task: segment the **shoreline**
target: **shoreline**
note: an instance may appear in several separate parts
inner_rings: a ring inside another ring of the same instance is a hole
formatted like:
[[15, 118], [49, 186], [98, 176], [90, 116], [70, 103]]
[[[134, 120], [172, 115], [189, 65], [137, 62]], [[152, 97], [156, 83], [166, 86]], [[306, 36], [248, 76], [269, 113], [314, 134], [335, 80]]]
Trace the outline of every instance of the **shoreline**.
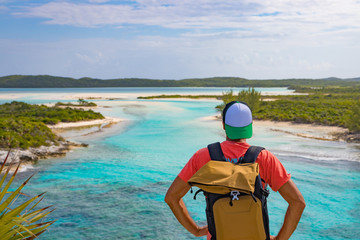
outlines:
[[[302, 123], [298, 123], [283, 121], [261, 120], [257, 120], [253, 120], [253, 125], [256, 127], [264, 127], [269, 128], [270, 131], [281, 132], [286, 134], [293, 135], [299, 137], [312, 139], [326, 141], [344, 141], [350, 143], [360, 143], [360, 134], [353, 134], [349, 132], [346, 128], [335, 126], [329, 126], [313, 124]], [[203, 117], [202, 120], [207, 121], [221, 121], [221, 115], [212, 115], [214, 116]]]
[[290, 122], [282, 121], [260, 120], [254, 120], [254, 126], [269, 127], [270, 131], [279, 132], [303, 138], [307, 138], [316, 140], [329, 141], [346, 141], [346, 139], [339, 136], [345, 136], [349, 131], [345, 128], [334, 126], [329, 126], [313, 124], [299, 123]]
[[[66, 140], [63, 141], [60, 141], [58, 145], [56, 145], [53, 143], [49, 146], [42, 146], [35, 148], [30, 147], [29, 149], [12, 149], [5, 166], [9, 166], [13, 171], [15, 166], [21, 162], [19, 170], [24, 171], [29, 168], [31, 168], [38, 160], [51, 158], [62, 157], [66, 155], [70, 151], [76, 148], [85, 147], [89, 144], [81, 143], [77, 143]], [[110, 117], [106, 117], [103, 119], [99, 119], [87, 121], [69, 122], [61, 122], [57, 124], [53, 125], [47, 125], [52, 131], [54, 133], [59, 136], [59, 133], [65, 131], [70, 131], [74, 129], [83, 128], [90, 128], [95, 126], [99, 126], [99, 129], [92, 132], [97, 132], [101, 129], [105, 127], [109, 127], [114, 124], [125, 121], [125, 119], [116, 118]], [[8, 152], [8, 150], [0, 149], [0, 164], [3, 163]]]
[[[81, 143], [76, 143], [65, 140], [66, 141], [60, 141], [58, 145], [52, 144], [49, 146], [42, 146], [35, 148], [31, 147], [27, 149], [12, 149], [9, 155], [9, 157], [5, 165], [10, 167], [11, 169], [17, 165], [17, 164], [21, 163], [20, 168], [21, 172], [24, 168], [26, 169], [30, 167], [35, 164], [38, 160], [65, 156], [67, 152], [71, 151], [73, 149], [81, 147], [87, 147], [89, 144]], [[4, 162], [6, 156], [9, 150], [0, 149], [0, 165]]]
[[102, 127], [112, 124], [117, 123], [124, 121], [124, 119], [111, 117], [106, 117], [103, 119], [98, 119], [85, 121], [69, 122], [60, 122], [54, 125], [46, 125], [52, 130], [57, 130], [62, 129], [60, 130], [72, 128], [91, 127], [94, 126], [99, 125]]

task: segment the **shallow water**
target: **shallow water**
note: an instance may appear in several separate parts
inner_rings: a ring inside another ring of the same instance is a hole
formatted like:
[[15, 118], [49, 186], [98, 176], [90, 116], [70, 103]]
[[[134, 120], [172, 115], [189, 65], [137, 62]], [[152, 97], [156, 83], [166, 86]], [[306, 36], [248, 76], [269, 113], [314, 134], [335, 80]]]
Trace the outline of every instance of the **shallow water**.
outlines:
[[[34, 172], [38, 172], [25, 189], [25, 193], [34, 194], [47, 191], [43, 205], [55, 205], [56, 209], [50, 216], [58, 221], [40, 239], [194, 239], [176, 220], [163, 200], [165, 194], [172, 181], [187, 161], [196, 150], [212, 142], [224, 140], [224, 135], [220, 122], [206, 120], [202, 118], [216, 114], [215, 106], [220, 102], [214, 101], [144, 100], [138, 101], [132, 99], [114, 101], [100, 102], [112, 108], [98, 108], [104, 115], [129, 119], [123, 128], [120, 124], [101, 133], [80, 137], [73, 136], [71, 140], [88, 143], [90, 147], [76, 149], [63, 158], [39, 161], [34, 168], [19, 174], [18, 183]], [[271, 131], [269, 127], [255, 126], [254, 135], [249, 144], [264, 146], [278, 156], [292, 176], [305, 198], [307, 206], [298, 228], [291, 239], [357, 239], [360, 234], [360, 219], [359, 208], [360, 152], [359, 145], [306, 139], [284, 133]], [[286, 208], [286, 203], [278, 193], [271, 192], [269, 199], [270, 225], [272, 234], [276, 234], [282, 223]], [[198, 223], [205, 224], [204, 201], [200, 196], [195, 202], [189, 192], [185, 200], [191, 214]], [[42, 100], [31, 98], [29, 102]]]

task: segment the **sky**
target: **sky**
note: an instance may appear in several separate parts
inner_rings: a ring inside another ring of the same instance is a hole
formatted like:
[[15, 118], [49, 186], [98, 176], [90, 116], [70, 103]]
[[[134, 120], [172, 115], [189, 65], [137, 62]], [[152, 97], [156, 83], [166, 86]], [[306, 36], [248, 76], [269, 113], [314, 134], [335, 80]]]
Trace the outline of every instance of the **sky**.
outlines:
[[213, 77], [241, 77], [249, 79], [322, 78], [332, 77], [347, 78], [360, 77], [360, 0], [157, 0], [58, 0], [54, 1], [40, 0], [0, 0], [0, 76], [15, 75], [51, 75], [77, 78], [86, 77], [103, 79], [126, 78], [176, 79]]

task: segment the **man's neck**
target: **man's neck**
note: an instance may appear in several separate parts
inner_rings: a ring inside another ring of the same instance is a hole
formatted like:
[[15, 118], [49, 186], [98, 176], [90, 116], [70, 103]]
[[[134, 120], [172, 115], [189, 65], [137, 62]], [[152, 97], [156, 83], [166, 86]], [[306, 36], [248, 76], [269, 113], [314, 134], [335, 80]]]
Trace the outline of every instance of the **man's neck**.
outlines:
[[226, 136], [226, 140], [229, 141], [242, 143], [246, 142], [246, 139], [230, 139], [227, 137]]

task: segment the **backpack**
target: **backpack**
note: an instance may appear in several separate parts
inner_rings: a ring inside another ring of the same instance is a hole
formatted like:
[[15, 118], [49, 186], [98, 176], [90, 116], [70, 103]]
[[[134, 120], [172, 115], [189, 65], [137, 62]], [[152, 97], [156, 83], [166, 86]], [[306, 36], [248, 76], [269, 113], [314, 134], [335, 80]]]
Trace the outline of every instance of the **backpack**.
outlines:
[[252, 146], [248, 149], [243, 158], [239, 158], [239, 163], [235, 163], [227, 162], [221, 149], [220, 143], [216, 142], [207, 146], [212, 160], [207, 163], [192, 176], [188, 182], [191, 187], [194, 186], [201, 188], [194, 194], [194, 200], [199, 192], [204, 192], [206, 200], [206, 214], [209, 232], [212, 236], [211, 240], [270, 240], [269, 227], [269, 220], [267, 208], [267, 198], [270, 192], [262, 186], [258, 163], [255, 162], [259, 154], [264, 148], [255, 146]]

